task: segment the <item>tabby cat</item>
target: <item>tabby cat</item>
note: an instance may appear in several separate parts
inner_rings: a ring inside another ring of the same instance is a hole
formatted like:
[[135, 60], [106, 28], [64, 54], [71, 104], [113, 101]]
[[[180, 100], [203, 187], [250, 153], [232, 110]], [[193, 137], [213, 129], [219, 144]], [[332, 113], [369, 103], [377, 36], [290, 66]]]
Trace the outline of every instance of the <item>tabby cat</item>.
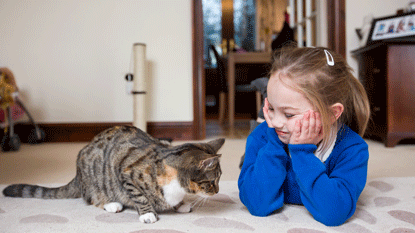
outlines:
[[218, 139], [205, 143], [189, 143], [177, 146], [173, 146], [166, 142], [154, 138], [139, 129], [129, 126], [118, 126], [105, 130], [99, 134], [86, 146], [78, 153], [76, 175], [74, 179], [64, 186], [56, 188], [50, 188], [24, 184], [15, 184], [7, 187], [2, 191], [5, 196], [15, 197], [52, 199], [83, 198], [87, 204], [92, 204], [109, 212], [120, 212], [124, 206], [134, 208], [138, 211], [140, 221], [146, 223], [155, 223], [158, 219], [157, 211], [174, 210], [178, 212], [191, 212], [191, 204], [184, 204], [183, 199], [186, 194], [199, 194], [205, 197], [218, 193], [219, 188], [218, 183], [222, 172], [219, 163], [220, 155], [215, 153], [224, 145], [225, 139]]

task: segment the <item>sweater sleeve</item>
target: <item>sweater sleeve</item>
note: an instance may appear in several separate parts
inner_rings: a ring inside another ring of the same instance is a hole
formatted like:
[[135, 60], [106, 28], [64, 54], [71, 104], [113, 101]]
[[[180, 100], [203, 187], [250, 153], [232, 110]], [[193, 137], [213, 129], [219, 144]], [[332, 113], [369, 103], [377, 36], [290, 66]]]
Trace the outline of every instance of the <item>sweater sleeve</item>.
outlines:
[[333, 151], [333, 153], [339, 153], [335, 162], [334, 167], [328, 175], [326, 167], [313, 153], [316, 149], [316, 145], [289, 145], [290, 154], [292, 159], [293, 169], [296, 175], [300, 189], [300, 193], [303, 204], [316, 220], [328, 226], [336, 226], [343, 223], [354, 214], [356, 207], [357, 201], [365, 185], [367, 176], [368, 150], [367, 144], [363, 142], [351, 145], [340, 150]]
[[267, 134], [268, 128], [266, 124], [264, 124], [257, 127], [257, 129], [248, 137], [246, 147], [245, 158], [238, 182], [240, 199], [252, 215], [259, 216], [266, 216], [283, 206], [284, 196], [282, 185], [286, 176], [286, 169], [287, 155], [282, 146], [282, 142], [278, 143], [277, 138], [270, 140]]

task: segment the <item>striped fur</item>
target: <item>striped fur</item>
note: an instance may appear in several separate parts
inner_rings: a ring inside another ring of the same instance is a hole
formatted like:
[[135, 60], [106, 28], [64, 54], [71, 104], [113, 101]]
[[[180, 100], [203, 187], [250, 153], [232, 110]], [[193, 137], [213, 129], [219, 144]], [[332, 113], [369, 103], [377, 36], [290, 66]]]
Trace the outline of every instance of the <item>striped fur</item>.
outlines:
[[223, 144], [225, 139], [219, 139], [204, 143], [189, 143], [177, 146], [173, 146], [165, 142], [155, 139], [139, 129], [128, 126], [118, 126], [106, 130], [99, 134], [85, 147], [78, 153], [76, 177], [66, 185], [58, 188], [50, 188], [33, 185], [21, 184], [10, 185], [2, 191], [5, 196], [15, 197], [53, 199], [78, 198], [82, 197], [87, 203], [103, 208], [108, 203], [117, 202], [129, 208], [135, 208], [141, 217], [152, 212], [157, 218], [157, 211], [176, 209], [183, 203], [179, 199], [176, 206], [167, 203], [162, 187], [167, 187], [173, 181], [178, 182], [183, 190], [187, 193], [194, 194], [200, 193], [210, 195], [216, 194], [219, 189], [218, 184], [221, 173], [219, 161], [220, 155], [216, 154]]

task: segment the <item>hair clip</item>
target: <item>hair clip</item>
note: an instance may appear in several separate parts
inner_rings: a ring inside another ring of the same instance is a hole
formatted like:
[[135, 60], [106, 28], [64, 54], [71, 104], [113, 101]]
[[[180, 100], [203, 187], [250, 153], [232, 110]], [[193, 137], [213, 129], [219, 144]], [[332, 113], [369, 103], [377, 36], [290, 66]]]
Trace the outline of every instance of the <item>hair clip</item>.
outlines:
[[325, 49], [324, 50], [326, 56], [327, 62], [327, 64], [330, 66], [334, 66], [335, 62], [334, 64], [334, 60], [330, 52]]

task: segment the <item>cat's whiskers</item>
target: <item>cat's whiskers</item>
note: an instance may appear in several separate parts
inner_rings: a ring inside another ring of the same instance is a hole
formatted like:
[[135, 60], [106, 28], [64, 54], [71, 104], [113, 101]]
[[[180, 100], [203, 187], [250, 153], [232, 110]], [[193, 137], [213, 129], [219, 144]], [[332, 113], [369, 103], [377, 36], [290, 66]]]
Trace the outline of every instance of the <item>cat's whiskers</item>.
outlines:
[[192, 209], [196, 206], [201, 202], [203, 198], [199, 196], [197, 196], [197, 197], [191, 204]]
[[206, 205], [206, 203], [207, 205], [210, 200], [210, 198], [206, 198], [206, 196], [203, 201], [203, 202], [202, 206]]
[[198, 198], [193, 202], [192, 203], [192, 209], [196, 210], [198, 209], [205, 204], [206, 200], [206, 198], [204, 197], [198, 196]]
[[208, 198], [204, 197], [202, 197], [201, 204], [200, 202], [199, 208], [205, 205], [206, 203]]

